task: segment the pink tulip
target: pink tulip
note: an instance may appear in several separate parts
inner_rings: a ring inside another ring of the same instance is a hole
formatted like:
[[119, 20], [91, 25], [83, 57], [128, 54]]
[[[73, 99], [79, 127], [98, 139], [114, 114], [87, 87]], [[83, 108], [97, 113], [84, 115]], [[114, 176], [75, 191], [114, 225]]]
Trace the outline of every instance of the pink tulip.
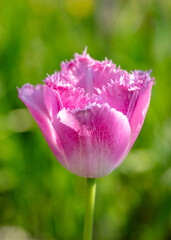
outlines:
[[93, 178], [98, 178], [107, 175], [118, 166], [125, 158], [136, 139], [140, 131], [144, 121], [150, 101], [151, 91], [154, 79], [150, 77], [150, 71], [134, 71], [130, 73], [121, 69], [107, 59], [101, 62], [93, 59], [84, 51], [82, 55], [75, 54], [75, 58], [69, 62], [62, 62], [60, 72], [55, 72], [52, 76], [48, 76], [45, 80], [45, 84], [34, 86], [26, 84], [20, 89], [18, 89], [19, 97], [24, 103], [30, 111], [41, 130], [54, 155], [63, 166], [71, 172], [82, 177]]

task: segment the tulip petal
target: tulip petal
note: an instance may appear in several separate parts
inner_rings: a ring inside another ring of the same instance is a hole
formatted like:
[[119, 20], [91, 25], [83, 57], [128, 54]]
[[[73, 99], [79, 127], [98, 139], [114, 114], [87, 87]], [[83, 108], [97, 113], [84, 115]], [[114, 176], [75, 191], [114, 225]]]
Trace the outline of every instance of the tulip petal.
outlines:
[[29, 84], [25, 84], [21, 89], [18, 89], [19, 94], [19, 98], [22, 100], [29, 110], [40, 128], [47, 142], [55, 156], [59, 157], [61, 160], [62, 158], [65, 163], [67, 161], [64, 159], [63, 150], [62, 145], [61, 147], [60, 141], [52, 125], [52, 121], [55, 115], [57, 115], [58, 111], [60, 110], [59, 106], [59, 102], [56, 95], [55, 94], [50, 88], [45, 85], [38, 85], [34, 88], [33, 86]]
[[46, 85], [37, 85], [35, 88], [29, 84], [24, 85], [19, 91], [19, 97], [26, 105], [35, 119], [51, 149], [55, 156], [65, 168], [79, 176], [93, 178], [104, 176], [108, 174], [122, 162], [131, 148], [141, 129], [149, 105], [153, 80], [150, 76], [151, 71], [146, 71], [136, 70], [130, 73], [121, 69], [107, 59], [103, 61], [97, 61], [90, 57], [85, 50], [82, 55], [76, 54], [73, 60], [61, 64], [61, 71], [48, 76], [45, 80]]
[[89, 100], [90, 99], [88, 95], [86, 95], [84, 89], [80, 88], [73, 88], [72, 86], [68, 86], [62, 85], [64, 86], [56, 86], [54, 89], [55, 92], [59, 95], [62, 105], [63, 108], [67, 108], [71, 109], [78, 108], [84, 109], [87, 104], [88, 104]]
[[[110, 173], [115, 167], [120, 159], [124, 154], [129, 144], [130, 136], [131, 132], [129, 123], [126, 117], [122, 113], [110, 108], [107, 104], [103, 105], [91, 104], [83, 110], [75, 110], [63, 109], [58, 113], [58, 117], [54, 119], [53, 124], [54, 128], [56, 132], [59, 137], [61, 144], [65, 152], [65, 156], [68, 160], [68, 167], [67, 169], [77, 175], [84, 177], [96, 178], [104, 176]], [[64, 165], [60, 159], [58, 160]]]
[[142, 88], [140, 91], [136, 105], [133, 112], [132, 116], [130, 120], [131, 132], [131, 141], [130, 146], [128, 150], [128, 151], [130, 150], [138, 135], [142, 127], [149, 105], [151, 96], [151, 91], [153, 83], [152, 81], [146, 88]]
[[84, 51], [82, 55], [76, 54], [74, 59], [68, 62], [63, 62], [62, 61], [60, 75], [62, 83], [63, 82], [69, 83], [76, 87], [84, 88], [85, 92], [88, 93], [92, 93], [94, 92], [94, 88], [99, 88], [101, 89], [103, 85], [105, 85], [110, 82], [111, 78], [112, 79], [116, 81], [119, 80], [124, 71], [119, 68], [120, 67], [116, 68], [116, 65], [112, 63], [112, 61], [106, 59], [102, 62], [95, 60], [92, 58]]
[[131, 117], [138, 98], [139, 93], [139, 89], [132, 91], [128, 90], [125, 86], [116, 85], [118, 84], [114, 83], [106, 87], [103, 87], [102, 91], [99, 91], [98, 95], [94, 95], [91, 99], [91, 101], [96, 101], [96, 102], [101, 104], [106, 103], [108, 103], [111, 108], [115, 108], [116, 110], [121, 112], [125, 115], [126, 115], [129, 120]]
[[134, 111], [138, 99], [141, 92], [142, 91], [148, 87], [153, 82], [154, 78], [153, 80], [150, 76], [151, 71], [135, 71], [131, 73], [124, 73], [120, 80], [119, 84], [115, 81], [111, 80], [111, 83], [107, 86], [103, 86], [102, 90], [97, 89], [97, 95], [94, 95], [91, 99], [91, 101], [96, 101], [96, 102], [101, 104], [106, 103], [108, 103], [110, 107], [122, 112], [123, 114], [127, 116], [128, 120], [130, 120]]
[[142, 88], [139, 92], [139, 94], [135, 105], [133, 111], [133, 113], [129, 121], [131, 129], [131, 134], [130, 143], [127, 150], [124, 155], [122, 159], [119, 161], [117, 166], [116, 167], [121, 164], [121, 163], [124, 159], [132, 147], [134, 143], [137, 138], [140, 131], [144, 122], [147, 111], [149, 106], [151, 95], [151, 91], [153, 84], [152, 80], [146, 87], [142, 87]]

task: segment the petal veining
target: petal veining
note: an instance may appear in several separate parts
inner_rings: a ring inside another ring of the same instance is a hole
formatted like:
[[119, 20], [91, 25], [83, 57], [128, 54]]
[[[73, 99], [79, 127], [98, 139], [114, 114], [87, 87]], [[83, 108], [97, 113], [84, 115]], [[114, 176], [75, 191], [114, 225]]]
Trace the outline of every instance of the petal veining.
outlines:
[[[139, 96], [141, 96], [141, 92], [143, 92], [147, 90], [149, 86], [153, 84], [154, 79], [150, 77], [150, 72], [135, 71], [135, 72], [131, 74], [125, 75], [124, 79], [124, 84], [116, 83], [117, 82], [111, 81], [111, 83], [107, 85], [109, 86], [103, 86], [102, 90], [98, 89], [96, 89], [97, 93], [98, 96], [94, 97], [91, 99], [95, 98], [96, 102], [101, 104], [107, 102], [110, 106], [110, 107], [114, 108], [117, 110], [122, 112], [123, 114], [127, 116], [128, 120], [130, 120], [134, 112]], [[128, 80], [129, 84], [125, 84], [127, 82]]]
[[60, 141], [64, 149], [66, 158], [68, 159], [68, 163], [69, 167], [68, 170], [78, 175], [85, 177], [100, 177], [106, 175], [113, 170], [122, 156], [125, 152], [129, 143], [130, 137], [130, 126], [128, 121], [126, 117], [122, 113], [110, 108], [107, 104], [103, 105], [91, 104], [82, 110], [75, 110], [63, 109], [58, 113], [58, 117], [54, 120], [53, 125], [60, 139]]
[[68, 61], [61, 63], [61, 71], [47, 76], [45, 80], [45, 85], [38, 85], [35, 87], [29, 84], [24, 85], [21, 89], [18, 89], [19, 97], [24, 103], [30, 111], [41, 130], [54, 155], [62, 165], [74, 174], [84, 177], [95, 178], [104, 176], [108, 174], [122, 162], [128, 153], [136, 139], [142, 127], [148, 108], [150, 100], [152, 86], [154, 83], [154, 79], [150, 77], [151, 71], [146, 71], [136, 70], [129, 73], [113, 64], [111, 60], [97, 61], [90, 57], [86, 50], [80, 55], [76, 53], [73, 60]]
[[115, 79], [115, 80], [119, 79], [123, 72], [120, 68], [116, 68], [116, 65], [112, 63], [112, 61], [105, 59], [103, 62], [97, 61], [92, 58], [84, 51], [82, 55], [76, 54], [75, 53], [75, 58], [69, 62], [62, 62], [61, 67], [60, 75], [61, 77], [61, 81], [66, 81], [64, 82], [69, 83], [77, 87], [84, 88], [85, 92], [89, 93], [93, 93], [96, 87], [100, 88], [110, 82], [111, 79]]
[[[58, 99], [57, 99], [55, 94], [52, 89], [51, 89], [45, 85], [38, 85], [35, 87], [30, 84], [26, 84], [20, 89], [18, 89], [19, 95], [19, 97], [24, 103], [27, 107], [31, 113], [42, 132], [46, 140], [52, 151], [56, 157], [61, 159], [65, 159], [65, 157], [62, 146], [54, 128], [53, 127], [52, 123], [54, 116], [56, 116], [60, 109], [58, 103]], [[66, 159], [62, 161], [66, 162]], [[68, 164], [64, 164], [62, 165], [66, 165]]]

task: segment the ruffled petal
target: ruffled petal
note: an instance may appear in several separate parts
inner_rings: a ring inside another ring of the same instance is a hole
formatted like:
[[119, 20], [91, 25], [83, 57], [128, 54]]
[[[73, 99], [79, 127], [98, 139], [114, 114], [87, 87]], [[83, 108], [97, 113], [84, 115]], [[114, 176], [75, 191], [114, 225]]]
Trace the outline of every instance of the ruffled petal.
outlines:
[[145, 72], [141, 71], [136, 71], [129, 74], [125, 74], [122, 76], [122, 80], [118, 84], [117, 82], [112, 80], [110, 84], [107, 85], [109, 86], [103, 86], [102, 90], [98, 89], [96, 89], [97, 91], [97, 95], [92, 96], [91, 101], [96, 101], [96, 102], [101, 104], [106, 103], [108, 103], [111, 108], [114, 108], [119, 111], [126, 115], [129, 121], [130, 121], [140, 95], [144, 90], [148, 88], [149, 85], [153, 84], [154, 78], [153, 80], [150, 76], [150, 71]]
[[[127, 119], [123, 114], [119, 112], [114, 109], [110, 109], [109, 105], [98, 105], [92, 104], [87, 107], [83, 110], [78, 109], [76, 110], [63, 109], [58, 113], [58, 117], [53, 121], [53, 125], [56, 132], [59, 137], [62, 146], [64, 150], [66, 159], [68, 159], [68, 167], [67, 169], [77, 175], [84, 177], [96, 178], [104, 176], [110, 173], [115, 167], [124, 154], [129, 144], [130, 136], [131, 132], [129, 123]], [[63, 165], [62, 161], [59, 160]]]
[[116, 110], [121, 112], [129, 118], [127, 119], [129, 119], [132, 113], [137, 100], [139, 94], [139, 90], [131, 91], [130, 91], [126, 88], [123, 86], [118, 85], [114, 83], [113, 83], [106, 87], [103, 87], [102, 91], [98, 91], [98, 94], [100, 95], [93, 95], [91, 99], [91, 101], [96, 101], [96, 102], [101, 104], [106, 103], [112, 108], [115, 108]]
[[52, 151], [61, 164], [70, 171], [80, 176], [93, 178], [100, 177], [107, 175], [123, 161], [137, 137], [141, 129], [149, 105], [153, 80], [150, 76], [150, 71], [144, 72], [140, 70], [129, 73], [121, 69], [107, 59], [101, 62], [95, 60], [88, 55], [85, 50], [82, 55], [75, 54], [74, 59], [69, 62], [61, 63], [61, 72], [56, 72], [52, 75], [47, 77], [45, 80], [46, 85], [38, 85], [34, 88], [32, 85], [26, 84], [19, 90], [19, 97], [26, 105], [35, 119], [41, 130]]
[[[57, 94], [59, 99], [60, 99], [60, 104], [62, 108], [67, 108], [71, 109], [76, 108], [84, 109], [90, 100], [90, 98], [85, 92], [83, 88], [75, 88], [73, 85], [69, 84], [65, 84], [60, 81], [59, 80], [59, 78], [57, 77], [54, 77], [54, 74], [52, 76], [48, 76], [45, 80], [47, 86], [51, 88]], [[58, 81], [54, 81], [54, 79], [58, 79], [58, 80]], [[58, 76], [59, 76], [59, 73], [55, 73]]]
[[48, 87], [44, 85], [38, 85], [35, 87], [29, 84], [25, 84], [21, 89], [18, 89], [19, 94], [19, 98], [22, 100], [29, 110], [40, 128], [46, 140], [52, 151], [57, 158], [64, 159], [63, 149], [59, 139], [52, 125], [52, 122], [54, 118], [57, 114], [60, 109], [58, 99], [55, 93]]
[[74, 88], [69, 86], [65, 86], [59, 86], [55, 89], [58, 93], [60, 97], [63, 107], [64, 108], [70, 108], [68, 109], [78, 108], [83, 109], [88, 103], [90, 99], [88, 95], [86, 95], [84, 89], [78, 88]]
[[92, 93], [94, 92], [94, 88], [98, 88], [97, 87], [101, 89], [103, 85], [105, 85], [110, 82], [111, 78], [112, 79], [117, 81], [120, 77], [124, 71], [119, 68], [120, 67], [116, 68], [116, 65], [112, 63], [112, 61], [105, 59], [105, 61], [99, 62], [101, 61], [97, 61], [92, 58], [84, 51], [82, 55], [76, 54], [75, 55], [74, 59], [68, 62], [63, 62], [62, 61], [60, 75], [62, 83], [63, 82], [69, 83], [76, 87], [84, 88], [85, 92], [88, 93]]

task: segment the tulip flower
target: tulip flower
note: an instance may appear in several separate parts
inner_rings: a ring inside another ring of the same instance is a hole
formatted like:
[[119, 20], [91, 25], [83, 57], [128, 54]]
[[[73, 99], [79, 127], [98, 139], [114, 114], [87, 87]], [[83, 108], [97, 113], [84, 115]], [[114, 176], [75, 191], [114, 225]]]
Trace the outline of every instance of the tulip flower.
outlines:
[[[135, 70], [130, 73], [117, 67], [109, 60], [99, 61], [95, 60], [88, 55], [85, 50], [82, 55], [76, 54], [73, 60], [61, 63], [61, 71], [46, 77], [44, 84], [40, 84], [35, 87], [29, 84], [25, 84], [21, 89], [18, 89], [19, 97], [27, 107], [37, 123], [54, 155], [63, 166], [71, 172], [82, 177], [89, 179], [89, 188], [95, 189], [93, 179], [105, 176], [107, 175], [122, 163], [136, 139], [141, 129], [147, 112], [150, 100], [152, 86], [155, 80], [149, 76], [152, 71], [147, 71]], [[92, 189], [89, 194], [94, 194]], [[92, 239], [86, 237], [83, 239]]]

